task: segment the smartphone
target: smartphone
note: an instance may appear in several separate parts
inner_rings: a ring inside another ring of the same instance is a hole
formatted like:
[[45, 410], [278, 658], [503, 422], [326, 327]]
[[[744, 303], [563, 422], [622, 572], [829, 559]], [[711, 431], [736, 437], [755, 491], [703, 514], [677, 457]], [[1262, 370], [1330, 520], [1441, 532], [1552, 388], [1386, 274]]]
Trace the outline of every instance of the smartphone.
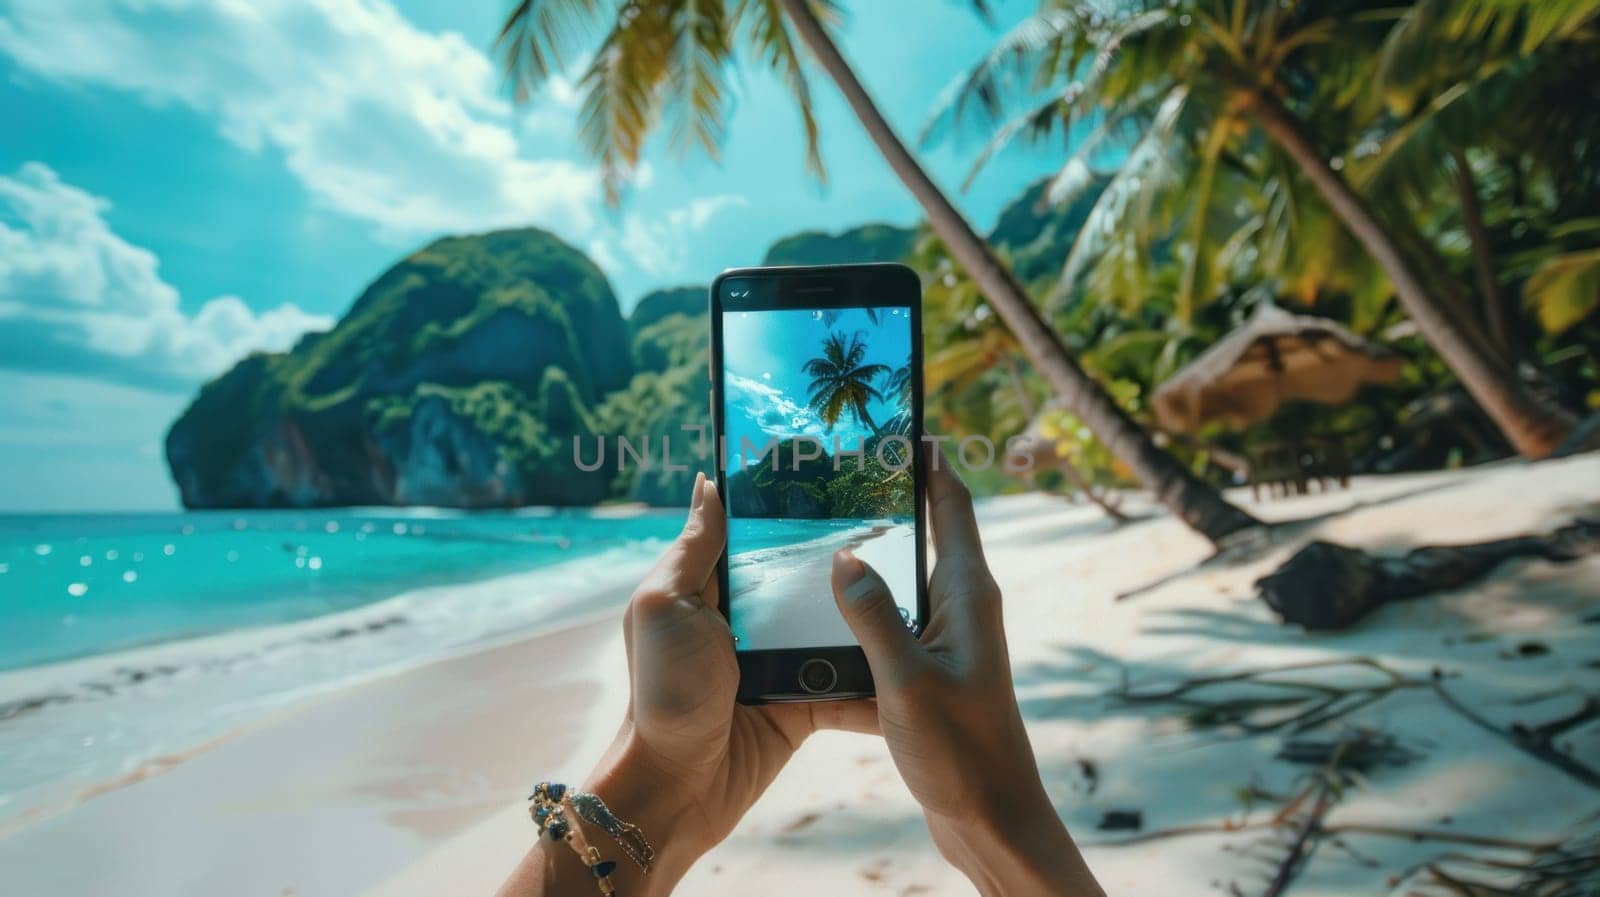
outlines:
[[910, 268], [893, 264], [731, 269], [714, 280], [710, 296], [710, 354], [716, 478], [727, 516], [728, 542], [719, 570], [720, 603], [732, 629], [740, 672], [739, 700], [744, 703], [841, 699], [872, 695], [875, 689], [863, 652], [836, 606], [830, 583], [832, 554], [848, 546], [887, 580], [907, 628], [919, 635], [927, 621], [925, 483], [920, 280]]

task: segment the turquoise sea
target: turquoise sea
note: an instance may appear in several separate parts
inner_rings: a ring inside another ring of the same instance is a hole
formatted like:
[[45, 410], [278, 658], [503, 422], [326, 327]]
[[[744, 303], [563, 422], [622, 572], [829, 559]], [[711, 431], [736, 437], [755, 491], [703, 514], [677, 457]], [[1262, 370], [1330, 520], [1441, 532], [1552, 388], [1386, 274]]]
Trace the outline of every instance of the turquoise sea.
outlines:
[[674, 535], [682, 522], [680, 512], [646, 512], [627, 517], [558, 510], [476, 515], [378, 510], [338, 510], [0, 517], [0, 671], [241, 628], [293, 621], [346, 610], [424, 586], [463, 582], [581, 560], [609, 550], [645, 549]]
[[0, 516], [0, 757], [0, 829], [7, 820], [70, 803], [86, 788], [135, 772], [152, 759], [182, 753], [295, 701], [390, 670], [413, 666], [500, 636], [552, 624], [615, 604], [681, 526], [682, 511], [532, 509], [505, 513], [463, 513], [422, 509], [347, 510]]
[[[424, 663], [477, 644], [617, 607], [682, 525], [683, 511], [620, 508], [588, 510], [527, 509], [503, 514], [401, 509], [0, 516], [0, 758], [0, 829], [8, 821], [70, 802], [85, 789], [134, 771], [157, 758], [183, 752], [301, 699], [375, 675]], [[741, 545], [764, 549], [813, 541], [845, 521], [740, 521]]]

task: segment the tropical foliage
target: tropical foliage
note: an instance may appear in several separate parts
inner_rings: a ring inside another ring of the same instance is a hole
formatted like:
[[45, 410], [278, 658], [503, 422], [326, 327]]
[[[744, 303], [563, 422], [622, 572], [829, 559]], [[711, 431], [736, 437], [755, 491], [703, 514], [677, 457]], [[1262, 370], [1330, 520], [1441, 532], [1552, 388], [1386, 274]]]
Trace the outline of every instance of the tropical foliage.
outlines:
[[846, 454], [835, 458], [826, 453], [816, 454], [816, 446], [788, 440], [779, 443], [771, 454], [729, 474], [727, 484], [731, 513], [744, 518], [880, 519], [909, 517], [913, 512], [913, 477], [894, 474], [870, 456], [865, 459]]
[[679, 147], [696, 143], [715, 158], [725, 115], [724, 75], [737, 34], [744, 36], [748, 49], [789, 84], [806, 126], [809, 167], [822, 176], [810, 96], [795, 48], [802, 43], [844, 96], [856, 118], [900, 180], [927, 213], [929, 227], [942, 238], [1015, 335], [1025, 354], [1078, 415], [1178, 517], [1215, 543], [1257, 522], [1161, 451], [1100, 386], [1085, 373], [1037, 311], [1022, 285], [931, 179], [895, 133], [832, 40], [834, 5], [826, 0], [740, 0], [731, 7], [718, 1], [654, 0], [616, 4], [584, 2], [548, 3], [522, 0], [508, 18], [501, 37], [508, 71], [517, 80], [519, 94], [537, 85], [561, 65], [574, 37], [601, 25], [605, 35], [581, 81], [584, 87], [583, 136], [605, 172], [608, 196], [615, 202], [638, 159], [640, 142], [661, 119], [668, 121]]
[[[801, 52], [785, 20], [779, 0], [617, 2], [613, 0], [520, 0], [508, 15], [499, 39], [507, 70], [515, 77], [520, 98], [587, 53], [589, 61], [577, 79], [583, 102], [578, 137], [599, 162], [608, 199], [617, 203], [634, 175], [644, 141], [664, 112], [673, 145], [683, 151], [696, 147], [716, 159], [725, 132], [730, 100], [727, 72], [737, 47], [780, 75], [800, 115], [807, 146], [807, 168], [820, 178], [824, 176], [810, 86], [802, 65]], [[814, 7], [830, 19], [835, 10], [831, 0], [809, 0]], [[594, 34], [602, 35], [597, 46], [580, 43]]]
[[[1420, 331], [1427, 345], [1404, 337], [1399, 346], [1418, 358], [1406, 384], [1411, 393], [1447, 388], [1457, 372], [1481, 396], [1485, 370], [1496, 372], [1485, 408], [1521, 408], [1496, 420], [1526, 447], [1531, 430], [1548, 449], [1563, 416], [1522, 388], [1529, 375], [1576, 406], [1595, 381], [1593, 260], [1595, 192], [1597, 2], [1268, 3], [1245, 0], [1113, 4], [1045, 3], [951, 87], [923, 134], [931, 141], [958, 127], [980, 126], [990, 137], [973, 170], [1010, 141], [1070, 138], [1067, 158], [1046, 192], [1052, 202], [1080, 201], [1084, 186], [1108, 176], [1048, 295], [1056, 326], [1095, 333], [1080, 357], [1092, 372], [1154, 386], [1264, 300], [1309, 306], [1372, 336]], [[1293, 150], [1321, 146], [1321, 162], [1309, 166]], [[1523, 316], [1514, 297], [1520, 289], [1534, 315]], [[1405, 402], [1379, 417], [1405, 418]]]
[[[1518, 447], [1533, 455], [1550, 450], [1570, 427], [1570, 411], [1600, 405], [1600, 325], [1596, 324], [1600, 190], [1599, 0], [1527, 0], [1272, 2], [1265, 0], [1045, 1], [958, 81], [930, 118], [924, 141], [975, 126], [987, 137], [967, 182], [1010, 141], [1067, 140], [1060, 171], [1007, 208], [987, 242], [970, 231], [887, 128], [827, 35], [839, 20], [834, 4], [790, 0], [656, 3], [521, 3], [508, 20], [502, 45], [509, 69], [527, 90], [585, 48], [583, 33], [605, 34], [584, 73], [586, 136], [619, 197], [643, 139], [662, 122], [679, 146], [716, 151], [726, 118], [726, 66], [744, 52], [783, 78], [805, 123], [813, 170], [821, 173], [802, 43], [816, 56], [930, 217], [922, 234], [876, 224], [838, 235], [803, 234], [772, 248], [774, 264], [908, 257], [926, 279], [928, 424], [951, 434], [1040, 435], [1090, 483], [1176, 481], [1150, 443], [1119, 458], [1106, 451], [1142, 427], [1193, 471], [1222, 483], [1240, 476], [1250, 444], [1321, 433], [1352, 441], [1359, 465], [1376, 469], [1478, 460]], [[1411, 358], [1404, 380], [1344, 409], [1293, 406], [1248, 432], [1159, 433], [1149, 412], [1151, 391], [1266, 302], [1332, 317]], [[1213, 538], [1249, 521], [1188, 486], [1166, 489]], [[665, 354], [644, 366], [663, 366], [693, 352], [693, 339], [662, 330], [647, 342]], [[859, 419], [848, 390], [829, 391], [819, 410]], [[1032, 314], [1048, 325], [1047, 339], [1027, 322]], [[876, 376], [864, 388], [901, 389]], [[1063, 408], [1053, 394], [1090, 402]]]

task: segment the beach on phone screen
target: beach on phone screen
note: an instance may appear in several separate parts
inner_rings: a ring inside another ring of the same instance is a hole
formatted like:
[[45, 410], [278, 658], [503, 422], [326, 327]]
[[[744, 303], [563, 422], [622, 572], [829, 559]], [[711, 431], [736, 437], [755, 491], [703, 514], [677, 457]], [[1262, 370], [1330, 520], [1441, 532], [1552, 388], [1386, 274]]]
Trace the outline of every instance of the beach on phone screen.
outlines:
[[828, 574], [832, 552], [849, 547], [887, 579], [909, 625], [916, 621], [915, 487], [908, 446], [912, 434], [911, 321], [904, 308], [834, 308], [727, 312], [724, 316], [724, 423], [729, 519], [729, 603], [732, 628], [741, 650], [769, 650], [854, 644], [854, 638], [833, 604]]

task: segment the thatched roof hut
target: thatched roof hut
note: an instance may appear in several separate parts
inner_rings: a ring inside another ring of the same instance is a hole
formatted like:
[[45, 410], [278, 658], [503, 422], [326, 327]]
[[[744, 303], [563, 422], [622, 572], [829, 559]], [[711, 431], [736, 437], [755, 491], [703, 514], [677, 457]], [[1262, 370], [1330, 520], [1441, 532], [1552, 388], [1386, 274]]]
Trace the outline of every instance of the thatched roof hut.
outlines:
[[1363, 384], [1392, 382], [1399, 377], [1405, 360], [1391, 349], [1361, 338], [1332, 320], [1290, 313], [1270, 304], [1262, 304], [1248, 322], [1221, 340], [1153, 391], [1152, 406], [1160, 426], [1175, 432], [1193, 432], [1217, 420], [1238, 429], [1271, 417], [1284, 401], [1305, 400], [1337, 405], [1349, 401]]

